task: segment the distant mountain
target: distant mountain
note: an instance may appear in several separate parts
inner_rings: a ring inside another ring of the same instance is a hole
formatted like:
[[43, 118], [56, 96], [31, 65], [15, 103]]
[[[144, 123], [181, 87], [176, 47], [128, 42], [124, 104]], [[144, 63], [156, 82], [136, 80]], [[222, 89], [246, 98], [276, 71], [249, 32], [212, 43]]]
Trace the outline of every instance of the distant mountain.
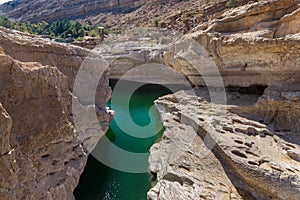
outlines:
[[[38, 22], [43, 21], [51, 22], [64, 19], [75, 20], [75, 19], [85, 23], [91, 22], [105, 27], [109, 29], [121, 31], [133, 27], [140, 27], [155, 26], [164, 28], [175, 29], [185, 33], [196, 27], [201, 22], [208, 20], [209, 16], [228, 8], [227, 4], [229, 0], [143, 0], [72, 0], [16, 0], [0, 5], [0, 12], [9, 18], [13, 18], [22, 21]], [[239, 0], [239, 5], [248, 3], [251, 0]], [[261, 0], [252, 0], [252, 2]]]
[[12, 18], [23, 21], [27, 21], [36, 22], [44, 20], [49, 22], [58, 20], [63, 19], [75, 19], [84, 18], [102, 13], [110, 12], [115, 13], [127, 13], [133, 11], [143, 5], [148, 1], [144, 0], [71, 0], [73, 1], [67, 0], [14, 0], [0, 5], [0, 12], [6, 16]]

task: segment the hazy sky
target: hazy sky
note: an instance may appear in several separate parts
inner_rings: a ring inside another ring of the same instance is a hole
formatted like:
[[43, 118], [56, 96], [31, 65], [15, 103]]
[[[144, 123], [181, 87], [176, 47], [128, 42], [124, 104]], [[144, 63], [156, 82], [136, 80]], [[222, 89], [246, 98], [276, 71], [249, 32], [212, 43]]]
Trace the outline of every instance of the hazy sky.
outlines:
[[5, 2], [9, 1], [11, 0], [0, 0], [0, 4], [1, 4]]

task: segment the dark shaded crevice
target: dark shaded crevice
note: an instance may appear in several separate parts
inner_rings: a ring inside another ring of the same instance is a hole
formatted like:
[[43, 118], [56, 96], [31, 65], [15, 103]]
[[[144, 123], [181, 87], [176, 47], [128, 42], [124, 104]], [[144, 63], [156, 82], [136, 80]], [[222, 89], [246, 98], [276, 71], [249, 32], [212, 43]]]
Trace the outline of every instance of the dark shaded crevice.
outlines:
[[175, 174], [171, 173], [167, 173], [167, 175], [166, 173], [162, 179], [170, 182], [177, 182], [181, 185], [183, 186], [184, 184], [193, 185], [194, 182], [188, 178], [186, 177], [181, 177]]
[[264, 92], [268, 86], [266, 85], [252, 85], [248, 87], [232, 86], [225, 87], [227, 88], [225, 89], [229, 92], [237, 92], [241, 94], [246, 94], [259, 95], [259, 96], [263, 95]]
[[151, 185], [155, 185], [156, 184], [158, 180], [157, 175], [158, 174], [154, 172], [150, 172], [150, 178], [149, 176], [151, 184]]

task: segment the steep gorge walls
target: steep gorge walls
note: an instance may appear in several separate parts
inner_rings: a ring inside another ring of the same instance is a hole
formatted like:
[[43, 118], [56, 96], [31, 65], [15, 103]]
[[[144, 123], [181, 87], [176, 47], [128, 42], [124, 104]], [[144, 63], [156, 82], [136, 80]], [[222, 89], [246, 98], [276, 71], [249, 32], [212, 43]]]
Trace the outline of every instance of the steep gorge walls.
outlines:
[[[288, 87], [282, 83], [290, 83], [294, 81], [297, 76], [299, 80], [300, 62], [299, 58], [300, 50], [300, 38], [299, 34], [300, 30], [299, 17], [300, 9], [298, 0], [269, 0], [245, 4], [245, 5], [236, 8], [226, 9], [213, 15], [206, 21], [201, 23], [189, 34], [185, 37], [191, 37], [205, 48], [215, 63], [216, 63], [223, 78], [225, 86], [237, 86], [248, 87], [251, 85], [272, 85]], [[205, 85], [198, 72], [192, 67], [190, 63], [172, 59], [172, 56], [167, 54], [164, 60], [165, 62], [187, 76], [195, 85]]]
[[56, 21], [62, 19], [72, 19], [83, 18], [87, 16], [110, 12], [119, 13], [125, 13], [134, 10], [147, 2], [144, 0], [98, 0], [94, 1], [84, 0], [69, 1], [65, 0], [61, 1], [56, 0], [51, 2], [44, 0], [35, 1], [25, 0], [20, 0], [6, 3], [0, 6], [0, 10], [7, 16], [13, 18], [24, 21], [38, 22], [43, 21]]
[[[72, 108], [72, 97], [76, 97], [72, 92], [75, 76], [88, 51], [81, 48], [59, 44], [31, 36], [0, 28], [0, 46], [4, 49], [0, 55], [0, 145], [0, 199], [73, 199], [73, 191], [78, 183], [80, 175], [85, 165], [89, 152], [86, 148], [94, 146], [102, 135], [87, 135], [85, 127], [74, 128]], [[100, 79], [96, 94], [96, 105], [78, 104], [84, 113], [91, 106], [96, 106], [98, 120], [104, 132], [107, 128], [112, 115], [107, 111], [105, 103], [110, 97], [110, 89], [108, 83], [108, 70], [105, 70], [103, 75]], [[30, 62], [21, 62], [14, 59]]]
[[16, 31], [14, 31], [0, 27], [0, 46], [4, 49], [5, 53], [11, 56], [15, 59], [25, 62], [38, 62], [43, 65], [47, 65], [54, 66], [58, 67], [61, 72], [65, 74], [68, 78], [70, 88], [73, 87], [74, 80], [76, 73], [84, 59], [89, 53], [89, 51], [80, 47], [61, 44], [42, 38]]
[[[160, 98], [156, 102], [166, 129], [160, 142], [152, 146], [149, 160], [151, 172], [157, 177], [157, 183], [148, 193], [148, 198], [152, 200], [163, 199], [243, 199], [247, 200], [262, 199], [299, 199], [300, 193], [300, 144], [299, 140], [300, 78], [300, 59], [299, 0], [265, 0], [267, 1], [251, 2], [239, 7], [225, 10], [212, 15], [208, 21], [201, 23], [193, 31], [185, 37], [194, 39], [197, 43], [202, 45], [216, 64], [221, 74], [225, 86], [234, 93], [227, 93], [227, 103], [235, 105], [222, 105], [207, 101], [209, 94], [200, 89], [196, 96], [184, 91]], [[195, 86], [205, 86], [204, 77], [214, 81], [214, 77], [204, 71], [204, 75], [195, 70], [189, 61], [179, 58], [174, 59], [174, 55], [168, 53], [164, 55], [163, 61], [187, 77]], [[234, 106], [247, 103], [239, 91], [248, 95], [256, 91], [251, 88], [262, 88], [259, 98], [245, 106]]]
[[[74, 83], [77, 73], [85, 59], [88, 57], [97, 62], [98, 56], [94, 54], [89, 50], [76, 46], [57, 43], [43, 38], [30, 35], [16, 31], [13, 31], [0, 27], [0, 45], [3, 49], [5, 53], [17, 60], [24, 62], [37, 62], [46, 65], [57, 67], [59, 71], [63, 73], [66, 76], [69, 90], [72, 92]], [[98, 85], [95, 96], [96, 102], [95, 102], [99, 110], [104, 112], [99, 113], [99, 119], [104, 119], [100, 122], [106, 124], [102, 127], [108, 127], [109, 116], [106, 112], [106, 103], [110, 97], [111, 90], [109, 86], [109, 69], [106, 65], [102, 75], [99, 79]]]
[[273, 99], [265, 100], [261, 99], [256, 105], [243, 107], [210, 103], [199, 97], [192, 95], [187, 92], [182, 91], [177, 93], [159, 98], [156, 102], [166, 129], [160, 142], [152, 146], [149, 160], [151, 173], [156, 174], [158, 182], [148, 193], [148, 198], [152, 200], [163, 199], [189, 199], [193, 200], [208, 199], [239, 199], [249, 200], [260, 199], [264, 200], [277, 199], [285, 199], [298, 200], [300, 193], [300, 165], [299, 114], [300, 102], [278, 101]]
[[1, 179], [5, 182], [4, 178], [8, 176], [15, 179], [11, 182], [6, 182], [6, 184], [1, 184], [1, 199], [6, 196], [9, 199], [41, 199], [57, 198], [61, 196], [69, 199], [72, 195], [72, 189], [74, 189], [78, 181], [78, 173], [81, 173], [86, 161], [86, 155], [83, 148], [77, 139], [74, 134], [74, 129], [69, 118], [70, 114], [69, 108], [71, 101], [66, 77], [55, 68], [51, 67], [44, 67], [36, 63], [22, 63], [15, 61], [10, 57], [1, 53], [0, 94], [0, 101], [10, 117], [12, 125], [9, 131], [9, 137], [4, 137], [2, 143], [8, 146], [3, 154], [1, 171], [3, 170]]

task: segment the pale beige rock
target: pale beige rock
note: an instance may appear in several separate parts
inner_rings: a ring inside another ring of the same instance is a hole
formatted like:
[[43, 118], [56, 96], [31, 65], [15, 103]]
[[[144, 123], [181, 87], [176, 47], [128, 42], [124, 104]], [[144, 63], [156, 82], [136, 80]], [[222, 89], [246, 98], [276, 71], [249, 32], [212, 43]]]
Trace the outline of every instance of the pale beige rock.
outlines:
[[[209, 104], [187, 94], [179, 94], [179, 100], [171, 96], [157, 101], [167, 128], [160, 144], [155, 144], [151, 150], [150, 169], [153, 173], [157, 173], [158, 183], [148, 194], [149, 199], [297, 199], [299, 195], [299, 121], [299, 96], [300, 64], [299, 55], [300, 51], [299, 36], [299, 0], [268, 0], [267, 1], [251, 2], [241, 7], [225, 10], [224, 1], [202, 7], [198, 5], [199, 1], [183, 1], [183, 6], [193, 2], [193, 7], [197, 7], [194, 14], [180, 9], [174, 14], [174, 9], [178, 4], [166, 4], [174, 15], [166, 17], [166, 25], [185, 31], [200, 23], [187, 37], [192, 38], [204, 47], [217, 65], [223, 77], [225, 86], [247, 88], [254, 85], [271, 86], [266, 90], [265, 95], [256, 105], [242, 108]], [[17, 129], [21, 134], [17, 139], [12, 136], [6, 149], [14, 148], [16, 153], [5, 162], [9, 164], [17, 157], [16, 169], [23, 169], [17, 172], [10, 171], [12, 179], [9, 185], [16, 192], [12, 194], [5, 190], [4, 200], [12, 196], [16, 198], [51, 199], [70, 198], [86, 158], [78, 158], [83, 151], [81, 146], [74, 152], [76, 159], [65, 156], [74, 144], [74, 140], [65, 146], [65, 141], [58, 143], [51, 135], [52, 131], [61, 136], [63, 131], [71, 138], [72, 125], [66, 125], [62, 131], [55, 130], [72, 121], [64, 115], [56, 114], [62, 111], [71, 114], [68, 108], [69, 98], [66, 87], [72, 90], [75, 75], [84, 58], [90, 52], [82, 48], [59, 44], [40, 38], [0, 28], [0, 44], [6, 53], [21, 61], [36, 61], [46, 65], [55, 66], [67, 77], [68, 83], [58, 84], [59, 81], [66, 82], [65, 77], [54, 68], [40, 66], [34, 69], [19, 70], [25, 75], [16, 77], [3, 76], [3, 84], [7, 86], [12, 78], [16, 86], [6, 92], [15, 96], [0, 97], [0, 101], [5, 107], [0, 109], [2, 113], [8, 113], [12, 121], [12, 130], [4, 129], [4, 135], [16, 135], [16, 126], [40, 137], [28, 138], [24, 131]], [[113, 73], [117, 77], [138, 65], [151, 61], [163, 62], [187, 77], [192, 84], [199, 86], [206, 85], [187, 60], [173, 59], [170, 53], [161, 54], [161, 49], [157, 49], [158, 55], [164, 55], [163, 59], [156, 57], [152, 60], [148, 53], [139, 48], [133, 59], [121, 58], [114, 63]], [[155, 2], [140, 9], [130, 15], [118, 16], [115, 22], [125, 24], [152, 22], [157, 11], [171, 13]], [[106, 128], [110, 118], [104, 106], [110, 91], [107, 84], [108, 75], [100, 80], [99, 94], [97, 103], [101, 111], [100, 121]], [[79, 137], [88, 149], [92, 149], [99, 137], [95, 132], [87, 132], [88, 126], [82, 124], [77, 131]], [[64, 172], [56, 172], [53, 168], [40, 164], [41, 160], [33, 158], [45, 156], [43, 163], [52, 163], [54, 159], [46, 157], [48, 152], [52, 155], [66, 159], [68, 167], [63, 167], [63, 162], [54, 160], [55, 169], [72, 170], [73, 176], [67, 180]], [[39, 98], [35, 104], [29, 104], [37, 98], [26, 100], [31, 94], [48, 99], [47, 94], [54, 95], [54, 102], [58, 109], [47, 114], [41, 111], [47, 104]], [[211, 137], [219, 140], [211, 153], [208, 146], [201, 146], [203, 137], [212, 131]], [[44, 86], [50, 79], [49, 68], [60, 77], [49, 85], [60, 85], [49, 92]], [[35, 152], [30, 151], [24, 155], [32, 160], [22, 160], [19, 149], [29, 146], [42, 148]], [[40, 126], [39, 120], [53, 120], [52, 116], [57, 116], [50, 125]], [[31, 87], [36, 87], [43, 93], [32, 91], [28, 92], [26, 85], [22, 87], [23, 81]], [[236, 95], [232, 100], [237, 104], [241, 104], [240, 96]], [[31, 83], [31, 76], [46, 83]], [[13, 61], [5, 58], [1, 64], [11, 65]], [[38, 111], [44, 113], [38, 121], [34, 118]], [[89, 106], [78, 106], [84, 112], [88, 112]], [[220, 112], [224, 109], [230, 109], [223, 118]], [[22, 141], [21, 146], [15, 147], [16, 141]], [[44, 138], [42, 133], [36, 130], [42, 130], [49, 138]], [[27, 113], [33, 113], [31, 118], [26, 119]], [[51, 142], [47, 147], [39, 147], [45, 143]], [[115, 54], [112, 60], [125, 53]], [[257, 100], [251, 97], [249, 105]], [[185, 18], [189, 16], [196, 16], [193, 20]], [[61, 147], [65, 153], [56, 152]], [[102, 20], [110, 22], [106, 15]], [[33, 67], [37, 64], [21, 64]], [[25, 109], [19, 103], [33, 109]], [[16, 92], [21, 88], [26, 92]], [[25, 127], [27, 123], [35, 126]], [[154, 10], [146, 15], [150, 8]], [[53, 124], [59, 120], [59, 126]], [[51, 125], [51, 132], [46, 132]], [[56, 187], [57, 180], [61, 186]], [[190, 138], [194, 142], [190, 146]], [[4, 122], [4, 127], [10, 127]], [[58, 101], [55, 96], [61, 97]], [[32, 185], [37, 186], [36, 191]], [[56, 93], [65, 94], [61, 96]]]
[[[210, 199], [218, 199], [218, 197], [212, 197], [203, 190], [197, 190], [197, 187], [208, 184], [207, 181], [212, 182], [210, 187], [213, 194], [220, 190], [215, 184], [222, 182], [225, 188], [235, 188], [238, 194], [233, 194], [242, 199], [298, 199], [300, 192], [300, 170], [299, 154], [300, 146], [297, 126], [292, 126], [294, 130], [286, 130], [284, 124], [295, 123], [299, 120], [298, 103], [290, 103], [289, 108], [282, 100], [263, 101], [255, 106], [241, 107], [220, 105], [209, 103], [198, 97], [185, 92], [181, 92], [163, 97], [155, 102], [160, 111], [166, 130], [160, 142], [152, 147], [150, 159], [150, 171], [157, 174], [158, 182], [148, 194], [148, 199], [174, 199], [176, 195], [182, 194], [186, 199], [196, 199], [203, 194], [203, 198]], [[262, 114], [266, 112], [271, 114], [276, 107], [280, 109], [287, 109], [288, 112], [276, 111], [281, 114], [274, 117]], [[260, 114], [266, 118], [263, 123], [245, 118]], [[224, 194], [228, 194], [224, 199], [230, 199], [230, 191], [225, 189]], [[203, 150], [203, 140], [207, 149], [212, 149], [212, 152]], [[190, 183], [183, 187], [175, 181], [182, 183]], [[170, 181], [168, 174], [175, 174]], [[216, 160], [212, 164], [207, 161]], [[278, 130], [278, 126], [283, 128]], [[203, 170], [198, 173], [198, 169]]]
[[85, 57], [89, 55], [90, 51], [86, 49], [72, 45], [62, 44], [37, 36], [31, 35], [16, 31], [7, 29], [0, 27], [0, 45], [5, 53], [9, 55], [15, 59], [25, 62], [38, 62], [44, 65], [48, 65], [58, 67], [59, 70], [68, 77], [69, 85], [70, 89], [72, 89], [74, 81], [77, 71], [80, 67]]
[[[253, 2], [236, 8], [224, 10], [210, 17], [208, 21], [199, 24], [193, 31], [193, 33], [186, 35], [187, 38], [192, 38], [205, 48], [217, 66], [223, 79], [225, 86], [239, 86], [248, 87], [252, 85], [269, 85], [289, 83], [299, 79], [300, 62], [299, 58], [300, 50], [299, 22], [299, 1], [295, 0], [269, 0], [267, 1]], [[189, 60], [185, 60], [181, 58], [175, 59], [169, 53], [164, 58], [164, 62], [187, 76], [192, 84], [203, 86], [205, 83], [199, 73]], [[207, 76], [206, 78], [214, 78]]]
[[[1, 61], [0, 74], [0, 99], [7, 112], [11, 118], [11, 125], [10, 135], [5, 141], [9, 148], [6, 153], [12, 152], [16, 155], [13, 162], [15, 170], [15, 182], [9, 185], [10, 191], [14, 195], [10, 195], [9, 199], [55, 199], [62, 198], [67, 199], [72, 197], [72, 191], [75, 187], [79, 179], [79, 175], [83, 170], [87, 157], [85, 152], [79, 141], [74, 134], [74, 129], [72, 123], [69, 118], [71, 114], [68, 107], [70, 106], [71, 100], [66, 77], [54, 67], [44, 67], [36, 63], [22, 63], [15, 61], [9, 56], [2, 54], [0, 57]], [[9, 162], [8, 158], [3, 157], [4, 161]], [[6, 181], [5, 176], [0, 179]], [[4, 188], [3, 183], [0, 188]], [[10, 178], [14, 178], [13, 174]]]
[[[192, 32], [184, 37], [192, 38], [204, 47], [217, 66], [227, 91], [238, 90], [233, 93], [227, 93], [227, 102], [237, 105], [249, 105], [244, 107], [219, 105], [212, 103], [208, 103], [202, 99], [184, 92], [180, 92], [173, 95], [166, 96], [156, 101], [157, 106], [160, 111], [166, 130], [160, 142], [152, 147], [150, 159], [150, 171], [157, 175], [158, 182], [148, 193], [149, 199], [211, 199], [217, 199], [221, 195], [216, 195], [219, 190], [216, 184], [221, 181], [227, 187], [234, 188], [232, 197], [229, 191], [223, 193], [228, 195], [222, 199], [230, 199], [234, 197], [242, 199], [299, 199], [300, 193], [299, 115], [300, 46], [299, 27], [299, 0], [272, 0], [268, 1], [251, 2], [237, 8], [227, 9], [216, 13], [205, 22], [200, 23]], [[211, 90], [217, 89], [221, 85], [209, 71], [197, 71], [193, 65], [197, 61], [184, 59], [169, 52], [164, 54], [163, 62], [187, 77], [191, 83], [197, 86], [206, 86], [205, 78], [215, 84], [215, 89], [212, 84]], [[260, 86], [267, 88], [262, 96], [254, 106], [256, 99], [249, 96], [255, 93]], [[208, 179], [212, 179], [211, 193], [207, 195], [206, 190], [198, 190], [206, 186]], [[212, 66], [202, 54], [197, 60], [204, 66]], [[206, 98], [210, 100], [208, 92], [200, 91], [196, 93]], [[208, 164], [207, 157], [217, 162]], [[238, 94], [240, 91], [249, 94], [245, 95]], [[198, 152], [206, 152], [206, 157]], [[218, 171], [220, 165], [224, 171]], [[203, 141], [206, 145], [203, 150]], [[199, 167], [203, 172], [198, 172]], [[213, 149], [210, 153], [207, 149]]]
[[[77, 185], [87, 160], [88, 155], [103, 134], [100, 130], [97, 135], [90, 135], [91, 129], [90, 123], [99, 123], [103, 132], [108, 129], [108, 125], [111, 118], [110, 112], [105, 105], [110, 96], [110, 89], [108, 85], [108, 69], [103, 68], [103, 76], [96, 78], [100, 79], [95, 99], [97, 104], [92, 106], [96, 107], [97, 121], [90, 121], [79, 129], [75, 129], [71, 103], [73, 94], [69, 91], [73, 86], [74, 79], [83, 59], [89, 52], [81, 48], [70, 47], [41, 39], [28, 35], [14, 32], [4, 29], [0, 29], [0, 45], [5, 51], [18, 58], [39, 61], [57, 66], [44, 66], [35, 62], [19, 62], [1, 52], [0, 57], [0, 102], [2, 103], [0, 119], [1, 144], [5, 142], [6, 146], [1, 147], [1, 170], [0, 199], [73, 199], [73, 191]], [[84, 113], [91, 107], [86, 101], [84, 105], [79, 102]], [[95, 62], [99, 58], [91, 57]], [[60, 68], [64, 73], [60, 72]]]
[[166, 108], [157, 101], [160, 110], [165, 129], [164, 134], [160, 142], [152, 146], [150, 151], [151, 155], [149, 159], [150, 166], [149, 167], [151, 173], [157, 176], [158, 181], [154, 187], [148, 192], [148, 199], [154, 200], [159, 199], [189, 199], [193, 200], [208, 199], [212, 200], [219, 199], [242, 199], [224, 170], [222, 165], [215, 155], [205, 146], [200, 138], [192, 127], [178, 122], [178, 118], [174, 110], [174, 114], [162, 111]]
[[[103, 74], [99, 77], [93, 77], [97, 80], [99, 80], [95, 94], [95, 103], [99, 111], [98, 119], [104, 127], [104, 131], [108, 126], [110, 117], [106, 110], [106, 103], [110, 97], [111, 90], [109, 86], [109, 70], [108, 66], [102, 64], [102, 60], [98, 55], [87, 49], [72, 45], [62, 44], [46, 39], [40, 37], [6, 29], [0, 27], [0, 45], [5, 53], [18, 60], [25, 62], [38, 62], [43, 65], [47, 65], [57, 67], [67, 78], [69, 90], [73, 92], [74, 83], [78, 70], [81, 69], [82, 65], [89, 65], [90, 70], [96, 70]], [[83, 95], [92, 96], [88, 94], [74, 94], [82, 100], [87, 98]], [[88, 79], [84, 82], [84, 86], [89, 81], [95, 81]], [[92, 102], [84, 102], [86, 105]], [[85, 76], [85, 78], [90, 78], [92, 77]], [[88, 56], [89, 59], [85, 60]], [[82, 93], [86, 91], [81, 91]]]
[[282, 37], [291, 34], [296, 34], [300, 32], [300, 10], [298, 7], [298, 9], [291, 13], [282, 17], [280, 20], [279, 24], [280, 24], [275, 33], [275, 37]]

